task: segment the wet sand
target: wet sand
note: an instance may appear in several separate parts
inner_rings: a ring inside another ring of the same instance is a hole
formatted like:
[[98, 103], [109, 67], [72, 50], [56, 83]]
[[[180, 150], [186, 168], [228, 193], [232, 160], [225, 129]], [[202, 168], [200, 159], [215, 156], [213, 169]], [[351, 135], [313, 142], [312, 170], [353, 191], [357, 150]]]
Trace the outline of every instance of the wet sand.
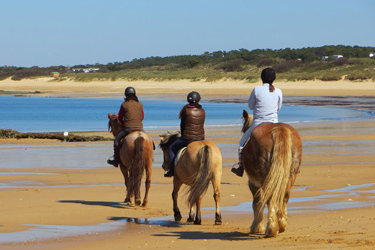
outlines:
[[[289, 217], [287, 230], [276, 238], [269, 239], [259, 235], [249, 235], [249, 229], [253, 216], [251, 205], [252, 197], [247, 185], [247, 177], [241, 178], [234, 176], [230, 171], [232, 163], [236, 161], [236, 147], [241, 135], [238, 127], [214, 128], [206, 131], [207, 137], [219, 145], [223, 154], [223, 172], [220, 204], [224, 225], [214, 226], [214, 205], [212, 189], [209, 189], [203, 200], [203, 214], [202, 226], [185, 224], [188, 212], [182, 190], [179, 203], [183, 218], [181, 223], [174, 223], [171, 198], [172, 179], [163, 177], [160, 148], [156, 149], [148, 208], [126, 206], [122, 202], [125, 195], [122, 175], [118, 169], [106, 165], [106, 157], [111, 154], [111, 142], [73, 143], [39, 140], [1, 140], [0, 150], [2, 158], [0, 173], [0, 195], [3, 201], [0, 207], [0, 249], [164, 249], [174, 247], [181, 249], [233, 248], [244, 249], [375, 249], [375, 181], [374, 177], [375, 159], [375, 119], [359, 121], [305, 124], [294, 125], [302, 137], [304, 147], [301, 171], [293, 188], [291, 201], [288, 205]], [[47, 148], [70, 155], [64, 161], [57, 152], [52, 158], [45, 155]], [[364, 89], [352, 90], [352, 96], [360, 96], [362, 92], [373, 93], [370, 87]], [[152, 136], [158, 144], [158, 135], [166, 131], [149, 130]], [[215, 98], [227, 98], [225, 89], [221, 89], [221, 95], [211, 95]], [[97, 135], [112, 136], [106, 132], [92, 132]], [[39, 163], [34, 159], [40, 159], [39, 168], [29, 167]], [[153, 88], [147, 95], [158, 95]], [[92, 156], [79, 152], [95, 152]], [[25, 90], [33, 91], [33, 87]]]

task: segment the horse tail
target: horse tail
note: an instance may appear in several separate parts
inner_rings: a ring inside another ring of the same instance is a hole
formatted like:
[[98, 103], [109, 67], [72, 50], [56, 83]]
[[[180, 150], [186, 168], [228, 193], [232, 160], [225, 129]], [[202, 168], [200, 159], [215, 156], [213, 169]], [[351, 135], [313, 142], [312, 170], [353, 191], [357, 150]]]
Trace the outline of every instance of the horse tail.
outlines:
[[208, 189], [209, 183], [213, 175], [212, 166], [212, 148], [205, 144], [199, 151], [197, 157], [200, 163], [199, 169], [194, 179], [187, 192], [188, 194], [187, 202], [191, 206], [195, 205], [201, 199]]
[[273, 147], [271, 159], [270, 170], [266, 178], [262, 188], [263, 190], [263, 194], [261, 198], [262, 204], [262, 210], [269, 201], [269, 208], [274, 208], [277, 210], [284, 210], [284, 199], [290, 175], [292, 162], [292, 143], [291, 132], [289, 128], [283, 127], [276, 127], [272, 129], [271, 133], [273, 141]]
[[134, 152], [135, 154], [132, 166], [130, 169], [130, 189], [133, 192], [139, 188], [141, 183], [141, 180], [143, 175], [145, 163], [144, 150], [144, 141], [145, 141], [143, 137], [137, 137], [134, 142]]

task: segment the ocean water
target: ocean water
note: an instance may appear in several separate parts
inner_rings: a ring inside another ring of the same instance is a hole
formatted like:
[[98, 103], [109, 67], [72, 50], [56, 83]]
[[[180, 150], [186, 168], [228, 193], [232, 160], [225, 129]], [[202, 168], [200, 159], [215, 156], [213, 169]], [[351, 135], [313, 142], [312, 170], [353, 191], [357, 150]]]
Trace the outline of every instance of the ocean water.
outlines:
[[[121, 104], [124, 99], [118, 98], [64, 98], [30, 97], [0, 96], [0, 128], [11, 128], [21, 132], [60, 132], [67, 131], [71, 132], [86, 131], [107, 131], [108, 121], [107, 113], [117, 113]], [[370, 115], [366, 112], [352, 109], [310, 106], [283, 105], [279, 115], [279, 121], [292, 124], [296, 123], [363, 119]], [[144, 128], [179, 129], [179, 123], [178, 114], [180, 110], [187, 102], [156, 100], [141, 100], [144, 105], [145, 118], [144, 123]], [[247, 104], [229, 103], [200, 102], [206, 111], [206, 126], [238, 125], [242, 123], [241, 118], [243, 109], [248, 109]]]

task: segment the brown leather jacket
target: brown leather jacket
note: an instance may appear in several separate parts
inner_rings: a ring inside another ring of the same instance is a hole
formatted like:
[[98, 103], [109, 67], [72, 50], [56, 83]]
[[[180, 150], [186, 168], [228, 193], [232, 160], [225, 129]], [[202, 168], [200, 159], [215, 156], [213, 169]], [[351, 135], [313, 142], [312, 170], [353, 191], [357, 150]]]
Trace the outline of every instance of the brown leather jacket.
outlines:
[[205, 138], [204, 124], [205, 120], [205, 111], [202, 107], [201, 105], [197, 104], [194, 105], [188, 104], [184, 106], [180, 112], [181, 123], [180, 126], [181, 130], [181, 134], [184, 139], [199, 140], [204, 140]]
[[132, 127], [143, 128], [143, 123], [142, 123], [144, 116], [143, 109], [143, 105], [141, 102], [137, 102], [133, 100], [131, 100], [127, 102], [123, 102], [119, 113], [119, 118], [121, 122], [122, 120], [122, 125], [125, 127]]

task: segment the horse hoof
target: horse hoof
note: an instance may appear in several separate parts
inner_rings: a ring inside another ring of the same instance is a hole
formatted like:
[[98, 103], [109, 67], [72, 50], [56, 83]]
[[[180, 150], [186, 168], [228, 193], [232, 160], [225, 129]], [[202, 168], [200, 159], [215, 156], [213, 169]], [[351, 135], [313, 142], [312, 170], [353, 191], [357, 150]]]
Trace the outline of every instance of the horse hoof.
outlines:
[[192, 224], [194, 221], [194, 219], [189, 217], [187, 220], [188, 225], [189, 224]]
[[141, 206], [141, 200], [136, 200], [135, 203], [136, 206]]
[[215, 221], [215, 225], [222, 225], [222, 221]]
[[181, 214], [176, 214], [174, 215], [175, 221], [181, 221], [182, 217]]
[[194, 223], [196, 225], [201, 225], [201, 220], [195, 220]]
[[142, 207], [147, 207], [147, 202], [143, 202]]
[[215, 225], [221, 225], [222, 224], [221, 217], [222, 219], [221, 214], [222, 213], [215, 213]]

